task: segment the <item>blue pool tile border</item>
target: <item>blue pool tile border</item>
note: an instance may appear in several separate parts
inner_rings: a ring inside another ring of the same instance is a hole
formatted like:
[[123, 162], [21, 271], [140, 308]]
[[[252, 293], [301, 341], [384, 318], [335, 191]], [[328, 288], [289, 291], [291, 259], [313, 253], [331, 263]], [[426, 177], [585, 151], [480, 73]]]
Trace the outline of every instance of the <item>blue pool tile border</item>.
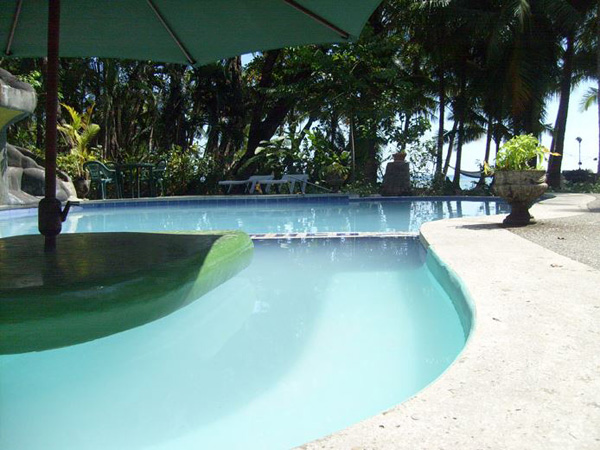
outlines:
[[257, 241], [274, 240], [278, 241], [316, 239], [404, 239], [413, 239], [418, 240], [419, 232], [410, 232], [405, 232], [304, 232], [282, 233], [247, 233], [253, 241]]
[[369, 197], [350, 197], [348, 201], [352, 203], [371, 202], [388, 202], [392, 201], [396, 202], [429, 201], [496, 201], [505, 202], [500, 197], [492, 196], [418, 196], [373, 196]]
[[103, 208], [142, 207], [168, 207], [191, 206], [216, 207], [225, 206], [253, 206], [303, 204], [343, 204], [347, 205], [349, 202], [349, 196], [341, 194], [324, 196], [320, 195], [292, 196], [281, 196], [277, 195], [267, 196], [214, 196], [183, 198], [184, 197], [172, 197], [161, 199], [155, 199], [96, 201], [83, 202], [78, 205], [85, 209]]

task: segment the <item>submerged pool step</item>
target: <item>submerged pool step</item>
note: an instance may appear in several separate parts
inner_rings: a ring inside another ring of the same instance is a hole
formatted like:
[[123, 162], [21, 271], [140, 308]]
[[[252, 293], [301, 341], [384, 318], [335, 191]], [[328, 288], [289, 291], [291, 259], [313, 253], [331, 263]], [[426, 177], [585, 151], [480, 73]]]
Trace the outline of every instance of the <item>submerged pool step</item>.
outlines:
[[315, 233], [250, 233], [249, 235], [252, 240], [276, 240], [299, 239], [336, 239], [359, 238], [417, 238], [420, 233], [414, 232], [317, 232]]
[[79, 233], [58, 235], [56, 252], [44, 252], [44, 237], [40, 235], [27, 235], [0, 239], [0, 355], [46, 350], [78, 344], [114, 334], [157, 320], [195, 301], [248, 266], [253, 257], [253, 243], [245, 233], [237, 231], [213, 232], [163, 233]]

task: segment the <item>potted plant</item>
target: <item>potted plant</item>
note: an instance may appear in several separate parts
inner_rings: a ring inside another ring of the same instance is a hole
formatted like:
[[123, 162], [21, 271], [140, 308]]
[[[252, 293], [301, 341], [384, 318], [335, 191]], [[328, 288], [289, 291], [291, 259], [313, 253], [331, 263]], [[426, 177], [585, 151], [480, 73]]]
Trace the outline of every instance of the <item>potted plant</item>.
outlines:
[[92, 123], [91, 118], [94, 106], [90, 106], [84, 113], [80, 114], [73, 108], [67, 105], [61, 104], [69, 114], [70, 123], [66, 122], [58, 125], [58, 129], [70, 150], [70, 154], [64, 159], [69, 167], [65, 167], [72, 179], [78, 198], [84, 198], [88, 194], [90, 187], [90, 182], [87, 172], [83, 169], [83, 164], [88, 161], [95, 159], [93, 154], [94, 148], [91, 147], [91, 142], [100, 130], [99, 125]]
[[485, 169], [487, 173], [493, 173], [494, 177], [493, 192], [507, 201], [511, 208], [511, 212], [503, 221], [504, 226], [524, 226], [534, 222], [533, 218], [529, 213], [529, 209], [533, 202], [547, 190], [546, 175], [543, 165], [545, 158], [550, 152], [540, 144], [538, 140], [532, 135], [518, 135], [506, 142], [496, 156], [495, 168], [491, 168], [486, 165]]
[[319, 174], [322, 180], [335, 192], [337, 192], [347, 179], [350, 173], [350, 153], [346, 151], [339, 153], [321, 154], [319, 158]]
[[346, 180], [348, 176], [350, 171], [349, 167], [345, 165], [338, 161], [335, 161], [323, 168], [323, 178], [326, 183], [331, 187], [334, 192], [337, 192]]

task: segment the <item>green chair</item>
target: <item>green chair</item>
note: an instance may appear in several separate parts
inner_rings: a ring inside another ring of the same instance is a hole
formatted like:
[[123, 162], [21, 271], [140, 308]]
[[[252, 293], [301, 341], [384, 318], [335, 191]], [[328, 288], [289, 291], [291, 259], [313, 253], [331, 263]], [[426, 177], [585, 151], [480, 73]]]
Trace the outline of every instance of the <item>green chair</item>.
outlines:
[[167, 164], [164, 160], [160, 160], [159, 162], [152, 166], [150, 170], [146, 169], [141, 172], [141, 176], [140, 180], [142, 184], [146, 183], [148, 190], [150, 197], [163, 196], [164, 194], [164, 178], [167, 166]]
[[164, 185], [163, 187], [164, 180], [167, 164], [164, 160], [158, 162], [153, 170], [153, 181], [154, 185], [152, 187], [152, 195], [155, 196], [157, 195], [157, 187], [160, 196], [164, 195]]
[[83, 168], [89, 172], [92, 184], [96, 184], [100, 189], [102, 200], [106, 199], [106, 186], [109, 184], [114, 184], [116, 189], [117, 197], [121, 198], [120, 189], [115, 170], [112, 170], [102, 163], [98, 161], [89, 161], [83, 164]]

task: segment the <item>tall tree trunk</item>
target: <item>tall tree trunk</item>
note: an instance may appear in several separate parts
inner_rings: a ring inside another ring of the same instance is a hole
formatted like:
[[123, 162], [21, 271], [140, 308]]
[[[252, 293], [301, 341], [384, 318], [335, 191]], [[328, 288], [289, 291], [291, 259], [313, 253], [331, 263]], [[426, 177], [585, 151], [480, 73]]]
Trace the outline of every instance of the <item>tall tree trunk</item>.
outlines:
[[[410, 122], [412, 115], [409, 113], [407, 113], [404, 121], [403, 132], [405, 138], [408, 134], [410, 127]], [[401, 144], [401, 151], [405, 151], [406, 150], [407, 142], [404, 138]]]
[[[284, 122], [288, 114], [299, 99], [294, 96], [282, 97], [274, 102], [267, 104], [266, 88], [273, 86], [273, 72], [275, 64], [281, 51], [276, 50], [266, 52], [265, 60], [261, 74], [261, 79], [259, 83], [258, 100], [253, 107], [247, 145], [244, 154], [237, 163], [233, 170], [238, 177], [246, 177], [253, 174], [255, 167], [246, 163], [254, 154], [261, 141], [267, 141], [271, 139], [276, 131]], [[312, 70], [308, 65], [305, 69], [299, 70], [292, 74], [282, 83], [295, 84], [312, 76]]]
[[549, 186], [556, 189], [560, 187], [561, 166], [564, 152], [564, 144], [572, 80], [574, 49], [575, 38], [574, 32], [570, 32], [567, 36], [567, 45], [563, 59], [563, 66], [560, 85], [560, 101], [553, 136], [552, 146], [553, 152], [559, 155], [550, 157], [547, 177]]
[[460, 189], [461, 164], [462, 154], [462, 149], [464, 141], [464, 120], [460, 120], [458, 132], [457, 150], [454, 174], [453, 185], [456, 190]]
[[[598, 147], [598, 160], [597, 173], [600, 177], [600, 99], [597, 99], [598, 115], [599, 126], [598, 129], [599, 136]], [[598, 86], [597, 95], [600, 95], [600, 45], [598, 45], [597, 52], [597, 70]], [[600, 43], [600, 0], [598, 0], [597, 19], [596, 30], [597, 28], [597, 42]]]
[[466, 71], [467, 59], [465, 55], [462, 60], [460, 75], [460, 89], [456, 104], [458, 114], [459, 122], [457, 149], [453, 185], [456, 190], [460, 189], [460, 185], [462, 150], [465, 136], [464, 135], [464, 128], [466, 117], [467, 104], [466, 91], [467, 75]]
[[499, 137], [494, 140], [495, 142], [495, 155], [497, 158], [498, 153], [500, 150], [501, 142], [501, 138]]
[[442, 174], [444, 179], [446, 178], [448, 171], [453, 149], [454, 147], [454, 143], [458, 128], [458, 124], [459, 124], [458, 120], [455, 120], [452, 129], [449, 134], [449, 144]]
[[356, 164], [358, 171], [358, 178], [370, 183], [376, 183], [378, 175], [379, 162], [377, 157], [379, 148], [377, 142], [377, 124], [369, 117], [356, 116], [355, 121], [355, 128], [362, 131], [354, 136], [355, 140], [355, 152]]
[[292, 143], [292, 149], [297, 152], [299, 150], [303, 140], [306, 135], [310, 129], [313, 123], [316, 121], [317, 117], [313, 115], [310, 115], [307, 121]]
[[356, 180], [356, 156], [355, 133], [355, 125], [354, 112], [353, 107], [350, 113], [350, 128], [349, 132], [350, 136], [349, 135], [351, 154], [351, 171], [350, 180], [353, 184]]
[[[483, 166], [485, 167], [489, 162], [489, 158], [491, 150], [491, 145], [493, 130], [493, 120], [492, 115], [489, 115], [488, 118], [486, 140], [486, 144], [484, 160]], [[480, 188], [485, 185], [485, 174], [482, 169], [482, 173], [476, 187]]]
[[445, 81], [443, 68], [438, 68], [439, 89], [438, 93], [439, 99], [439, 122], [437, 142], [436, 165], [435, 174], [435, 178], [441, 178], [442, 172], [443, 160], [444, 138], [445, 107], [446, 100], [445, 95]]
[[185, 120], [184, 95], [185, 96], [183, 82], [186, 70], [185, 66], [174, 66], [168, 68], [169, 82], [169, 91], [161, 120], [164, 128], [161, 134], [161, 140], [157, 143], [163, 148], [170, 148], [173, 144], [185, 149], [186, 140], [183, 131], [182, 125]]
[[[263, 122], [265, 103], [265, 96], [264, 91], [273, 84], [273, 72], [277, 61], [282, 50], [267, 51], [264, 56], [264, 63], [261, 72], [261, 77], [258, 85], [259, 89], [258, 94], [259, 98], [254, 107], [253, 107], [247, 145], [246, 151], [238, 165], [238, 167], [242, 166], [245, 162], [253, 156], [256, 149], [261, 141], [265, 139], [266, 134], [262, 128]], [[268, 140], [271, 136], [266, 137]]]
[[331, 148], [333, 152], [336, 152], [336, 138], [338, 130], [338, 128], [339, 114], [335, 111], [333, 111], [331, 115], [331, 119], [330, 123], [331, 129], [330, 142]]
[[221, 133], [221, 142], [219, 146], [218, 158], [216, 160], [216, 166], [223, 170], [225, 167], [225, 162], [232, 160], [236, 151], [243, 146], [246, 112], [243, 91], [243, 86], [241, 56], [228, 59], [225, 68], [227, 72], [228, 85], [232, 99], [226, 110], [227, 116]]

